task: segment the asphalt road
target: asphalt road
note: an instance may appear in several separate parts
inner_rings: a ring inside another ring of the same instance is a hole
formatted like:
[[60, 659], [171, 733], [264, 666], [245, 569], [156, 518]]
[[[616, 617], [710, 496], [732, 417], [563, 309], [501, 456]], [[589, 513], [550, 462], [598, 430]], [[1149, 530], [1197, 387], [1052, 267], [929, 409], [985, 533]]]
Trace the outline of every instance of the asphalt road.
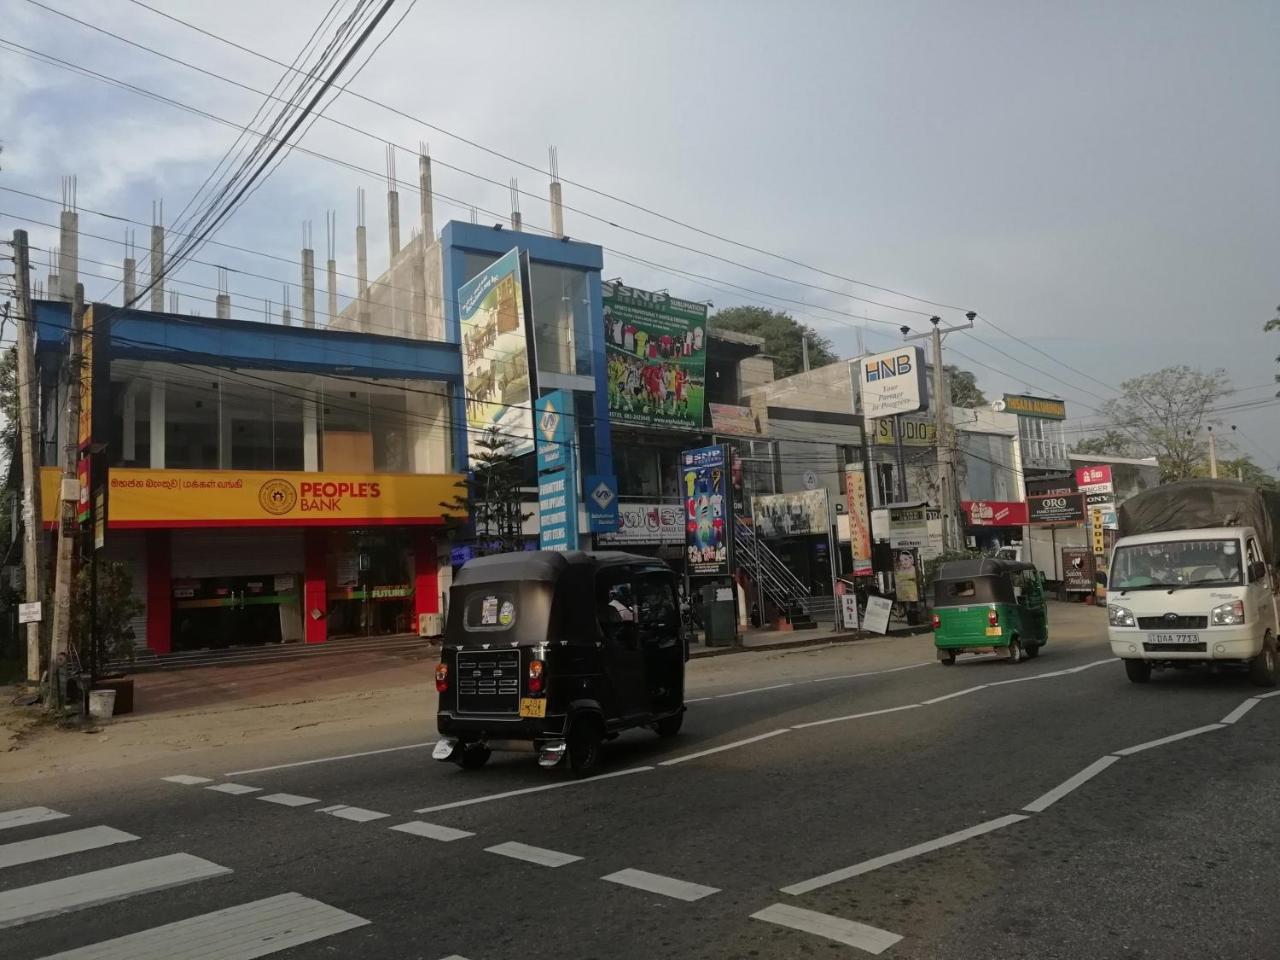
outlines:
[[[272, 750], [178, 753], [165, 766], [126, 777], [35, 782], [0, 801], [0, 955], [25, 960], [132, 936], [82, 957], [353, 957], [491, 960], [523, 958], [788, 958], [881, 955], [894, 958], [1269, 958], [1280, 956], [1273, 816], [1280, 793], [1272, 732], [1280, 705], [1239, 675], [1164, 674], [1145, 687], [1132, 686], [1108, 653], [1101, 610], [1054, 606], [1053, 639], [1038, 660], [1015, 665], [977, 657], [948, 668], [932, 662], [927, 638], [735, 657], [731, 675], [693, 668], [685, 733], [670, 742], [637, 731], [612, 744], [602, 776], [583, 782], [538, 769], [529, 757], [499, 756], [479, 772], [431, 762], [426, 725], [357, 745], [336, 739], [330, 753], [282, 737]], [[44, 806], [66, 817], [31, 822]]]

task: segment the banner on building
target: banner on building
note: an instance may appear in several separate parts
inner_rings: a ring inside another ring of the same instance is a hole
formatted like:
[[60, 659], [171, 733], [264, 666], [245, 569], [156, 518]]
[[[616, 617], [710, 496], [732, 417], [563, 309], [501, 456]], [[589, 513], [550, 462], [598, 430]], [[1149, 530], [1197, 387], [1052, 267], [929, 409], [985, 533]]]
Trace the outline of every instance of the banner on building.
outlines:
[[872, 537], [865, 475], [861, 466], [848, 466], [846, 470], [846, 506], [854, 576], [866, 576], [872, 574]]
[[[936, 422], [929, 420], [903, 418], [901, 422], [903, 441], [903, 446], [914, 447], [935, 446], [937, 437]], [[875, 426], [870, 438], [873, 445], [896, 446], [895, 424], [900, 421], [896, 418], [882, 418], [874, 422]]]
[[968, 525], [973, 527], [1022, 526], [1028, 523], [1027, 503], [1022, 502], [977, 500], [978, 501], [961, 501], [961, 507], [966, 516]]
[[895, 550], [916, 549], [922, 562], [942, 555], [942, 522], [940, 509], [923, 504], [918, 505], [893, 507], [889, 508], [889, 545]]
[[915, 412], [926, 408], [928, 396], [923, 349], [915, 346], [905, 346], [895, 350], [861, 358], [851, 362], [858, 365], [861, 403], [864, 418], [871, 419]]
[[729, 495], [729, 465], [726, 446], [716, 445], [683, 451], [681, 459], [683, 492], [685, 499], [684, 517], [688, 574], [698, 576], [727, 576], [730, 572], [730, 542], [732, 535], [731, 501]]
[[576, 430], [571, 410], [571, 395], [557, 389], [535, 401], [535, 420], [538, 475], [538, 511], [540, 548], [544, 550], [572, 550], [578, 548], [578, 512], [576, 450]]
[[608, 380], [610, 421], [617, 423], [698, 431], [704, 424], [707, 304], [673, 298], [666, 293], [644, 291], [616, 283], [603, 284], [603, 314]]
[[711, 415], [713, 432], [717, 434], [748, 437], [761, 437], [763, 433], [755, 412], [750, 406], [710, 403], [709, 407]]
[[474, 463], [478, 452], [477, 441], [492, 429], [508, 442], [507, 452], [516, 457], [534, 450], [533, 393], [531, 351], [523, 272], [518, 248], [510, 250], [457, 291], [460, 310], [463, 370], [469, 455]]
[[609, 533], [602, 533], [599, 538], [601, 544], [618, 545], [670, 545], [685, 542], [684, 510], [680, 505], [649, 502], [619, 504], [615, 529]]
[[1064, 420], [1066, 416], [1065, 402], [1061, 400], [1022, 395], [1005, 394], [1003, 399], [1004, 403], [1004, 412], [1011, 413], [1021, 416], [1041, 419]]
[[1045, 494], [1029, 495], [1027, 504], [1028, 512], [1028, 520], [1030, 524], [1082, 524], [1086, 518], [1084, 495], [1077, 493], [1072, 494]]
[[825, 535], [829, 534], [830, 520], [827, 492], [824, 488], [789, 493], [770, 495], [758, 495], [753, 498], [753, 517], [756, 531], [766, 539], [803, 535]]

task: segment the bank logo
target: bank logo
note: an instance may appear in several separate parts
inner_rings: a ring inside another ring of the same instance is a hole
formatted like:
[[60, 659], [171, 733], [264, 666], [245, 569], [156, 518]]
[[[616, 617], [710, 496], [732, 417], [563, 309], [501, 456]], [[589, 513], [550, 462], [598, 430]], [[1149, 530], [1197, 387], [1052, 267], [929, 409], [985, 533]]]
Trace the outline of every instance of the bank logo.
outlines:
[[267, 513], [278, 516], [287, 514], [294, 509], [298, 500], [298, 495], [294, 485], [285, 480], [276, 478], [264, 482], [260, 489], [258, 497], [260, 505]]
[[889, 358], [882, 358], [876, 361], [865, 364], [865, 378], [868, 383], [905, 375], [913, 371], [912, 356], [909, 352]]
[[594, 489], [591, 495], [592, 500], [596, 503], [599, 509], [606, 511], [615, 498], [614, 492], [609, 485], [602, 481]]
[[559, 425], [560, 416], [552, 401], [548, 401], [541, 416], [539, 425], [544, 438], [549, 442], [554, 439]]

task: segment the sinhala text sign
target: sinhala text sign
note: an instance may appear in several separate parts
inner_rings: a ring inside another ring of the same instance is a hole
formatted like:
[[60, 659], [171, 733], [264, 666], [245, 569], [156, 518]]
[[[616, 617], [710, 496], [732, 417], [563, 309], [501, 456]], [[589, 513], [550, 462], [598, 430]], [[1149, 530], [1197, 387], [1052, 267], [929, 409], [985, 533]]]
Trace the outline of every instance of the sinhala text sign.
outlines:
[[853, 361], [857, 365], [863, 416], [868, 419], [892, 416], [923, 410], [927, 405], [926, 372], [922, 348], [914, 346], [905, 346], [888, 352], [872, 355]]

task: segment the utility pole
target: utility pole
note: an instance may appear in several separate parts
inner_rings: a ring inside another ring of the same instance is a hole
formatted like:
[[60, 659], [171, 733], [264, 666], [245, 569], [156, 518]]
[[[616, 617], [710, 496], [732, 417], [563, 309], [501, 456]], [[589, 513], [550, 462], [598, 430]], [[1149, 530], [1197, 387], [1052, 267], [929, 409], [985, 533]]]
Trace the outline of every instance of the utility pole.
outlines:
[[962, 543], [962, 533], [959, 521], [959, 504], [955, 495], [957, 488], [955, 483], [954, 446], [951, 439], [942, 349], [942, 339], [945, 334], [973, 328], [976, 313], [971, 311], [966, 315], [968, 323], [942, 328], [940, 316], [931, 317], [932, 330], [928, 333], [905, 337], [907, 341], [931, 338], [934, 381], [933, 396], [938, 455], [939, 479], [939, 504], [942, 514], [942, 547], [944, 552]]
[[[30, 299], [28, 234], [23, 230], [15, 230], [13, 239], [18, 318], [16, 331], [17, 367], [15, 374], [19, 405], [19, 436], [23, 473], [23, 557], [25, 580], [25, 601], [40, 602], [44, 600], [43, 527], [39, 465], [35, 439], [36, 375], [33, 346], [34, 320]], [[41, 673], [41, 621], [26, 623], [27, 643], [27, 681], [38, 684]]]
[[[56, 711], [62, 708], [62, 692], [59, 674], [66, 659], [69, 647], [72, 585], [75, 574], [75, 547], [77, 524], [65, 514], [77, 508], [60, 493], [58, 518], [59, 522], [55, 574], [54, 604], [50, 659], [50, 704]], [[84, 317], [84, 292], [82, 284], [77, 284], [74, 291], [69, 359], [67, 367], [68, 381], [67, 405], [65, 421], [63, 487], [76, 486], [79, 446], [82, 369], [82, 336]]]
[[1214, 435], [1212, 425], [1208, 429], [1208, 447], [1210, 476], [1213, 480], [1218, 478], [1218, 467], [1217, 458], [1216, 439]]
[[804, 372], [810, 372], [809, 348], [807, 335], [802, 335], [801, 343], [802, 347], [802, 364]]

